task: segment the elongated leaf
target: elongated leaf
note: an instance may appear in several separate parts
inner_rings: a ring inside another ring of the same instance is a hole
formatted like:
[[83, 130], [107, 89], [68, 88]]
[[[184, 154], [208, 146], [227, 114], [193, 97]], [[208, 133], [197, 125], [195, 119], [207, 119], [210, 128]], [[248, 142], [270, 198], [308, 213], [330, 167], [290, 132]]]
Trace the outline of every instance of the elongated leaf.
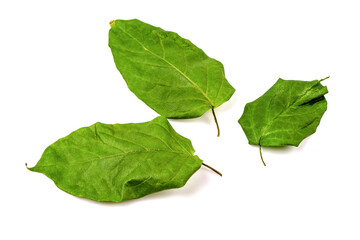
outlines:
[[135, 19], [133, 20], [117, 20], [111, 22], [111, 28], [109, 32], [109, 43], [114, 59], [116, 66], [121, 73], [129, 88], [136, 96], [161, 115], [170, 118], [192, 118], [200, 116], [210, 109], [216, 108], [230, 99], [235, 90], [228, 82], [225, 77], [223, 65], [218, 61], [209, 57], [200, 49], [193, 44], [188, 40], [180, 37], [178, 34], [158, 28]]
[[284, 80], [280, 78], [266, 93], [254, 101], [246, 104], [243, 114], [239, 120], [239, 122], [245, 133], [250, 144], [262, 146], [280, 146], [289, 145], [298, 146], [303, 139], [315, 132], [323, 115], [327, 108], [327, 102], [324, 96], [328, 92], [327, 88], [320, 83], [323, 80], [306, 81]]
[[97, 123], [89, 127], [80, 128], [64, 138], [60, 139], [48, 147], [35, 167], [29, 169], [33, 171], [43, 173], [53, 180], [59, 188], [73, 195], [100, 201], [107, 201], [120, 202], [124, 200], [138, 198], [148, 194], [166, 189], [182, 187], [187, 181], [200, 167], [202, 162], [194, 153], [190, 140], [176, 133], [165, 117], [158, 117], [149, 122], [133, 124], [107, 124]]

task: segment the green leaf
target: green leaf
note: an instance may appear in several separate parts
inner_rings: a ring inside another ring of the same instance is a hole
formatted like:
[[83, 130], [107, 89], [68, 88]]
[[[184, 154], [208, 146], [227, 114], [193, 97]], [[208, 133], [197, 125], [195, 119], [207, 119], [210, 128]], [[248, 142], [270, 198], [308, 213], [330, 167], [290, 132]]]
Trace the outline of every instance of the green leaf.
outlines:
[[158, 117], [153, 120], [145, 123], [117, 124], [109, 124], [97, 123], [89, 127], [80, 128], [69, 135], [60, 139], [48, 147], [35, 167], [29, 168], [31, 171], [43, 173], [55, 182], [59, 188], [73, 195], [99, 201], [105, 201], [120, 202], [125, 200], [138, 198], [151, 193], [167, 189], [183, 187], [187, 180], [202, 166], [202, 161], [196, 156], [190, 140], [176, 133], [165, 117]]
[[238, 121], [246, 134], [249, 144], [263, 146], [280, 146], [289, 145], [298, 146], [303, 139], [315, 132], [323, 115], [327, 108], [327, 102], [324, 96], [328, 92], [327, 87], [323, 86], [320, 82], [326, 79], [310, 81], [306, 81], [284, 80], [280, 78], [266, 93], [254, 101], [246, 104], [243, 114]]
[[201, 116], [210, 109], [214, 109], [230, 99], [235, 90], [228, 82], [225, 77], [223, 65], [218, 61], [209, 57], [200, 49], [193, 44], [188, 40], [181, 37], [176, 33], [163, 30], [135, 19], [131, 20], [120, 20], [110, 21], [111, 28], [109, 32], [109, 43], [117, 69], [119, 70], [131, 91], [140, 99], [159, 114], [168, 118], [193, 118]]

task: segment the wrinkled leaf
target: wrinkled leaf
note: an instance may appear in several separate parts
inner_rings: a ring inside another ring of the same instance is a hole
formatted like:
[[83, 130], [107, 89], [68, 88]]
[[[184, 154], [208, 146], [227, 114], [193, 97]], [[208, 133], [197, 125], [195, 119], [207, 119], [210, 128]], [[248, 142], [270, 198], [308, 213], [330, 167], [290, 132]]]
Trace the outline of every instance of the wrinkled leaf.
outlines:
[[245, 133], [250, 144], [262, 146], [280, 146], [289, 145], [298, 146], [303, 139], [315, 132], [323, 115], [327, 108], [327, 102], [324, 96], [328, 92], [327, 87], [323, 86], [320, 82], [326, 79], [310, 81], [306, 81], [284, 80], [280, 78], [266, 93], [254, 101], [246, 104], [243, 114], [239, 120], [239, 122]]
[[192, 118], [201, 116], [208, 110], [219, 106], [230, 99], [235, 90], [228, 82], [225, 77], [223, 65], [218, 61], [209, 57], [200, 49], [193, 44], [188, 40], [180, 37], [177, 33], [166, 31], [135, 19], [133, 20], [116, 20], [111, 22], [111, 28], [109, 32], [109, 43], [117, 69], [119, 70], [131, 91], [140, 99], [159, 114], [168, 118]]
[[99, 201], [105, 201], [120, 202], [125, 200], [138, 198], [148, 194], [166, 189], [182, 187], [192, 175], [201, 167], [202, 161], [196, 156], [190, 140], [176, 133], [165, 117], [158, 117], [149, 122], [132, 124], [109, 124], [97, 123], [89, 127], [80, 128], [69, 135], [60, 139], [48, 147], [35, 167], [29, 169], [33, 171], [43, 173], [53, 180], [59, 188], [73, 195]]

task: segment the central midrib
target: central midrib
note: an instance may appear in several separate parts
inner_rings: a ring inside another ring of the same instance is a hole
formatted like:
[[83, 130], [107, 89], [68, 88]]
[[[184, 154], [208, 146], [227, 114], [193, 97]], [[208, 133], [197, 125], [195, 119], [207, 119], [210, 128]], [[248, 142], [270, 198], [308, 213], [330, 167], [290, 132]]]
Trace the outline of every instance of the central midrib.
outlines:
[[288, 110], [297, 102], [305, 96], [316, 84], [312, 85], [308, 90], [306, 90], [304, 94], [299, 97], [292, 103], [283, 110], [276, 116], [272, 119], [270, 123], [264, 128], [264, 130], [260, 136], [259, 141], [259, 145], [261, 145], [261, 141], [263, 138], [267, 130], [268, 130], [278, 117]]
[[202, 94], [212, 107], [214, 107], [214, 105], [206, 95], [197, 84], [193, 81], [186, 75], [181, 71], [174, 65], [168, 61], [164, 58], [154, 53], [148, 49], [137, 39], [133, 36], [127, 32], [123, 28], [119, 27], [122, 31], [137, 42], [143, 49], [151, 54], [156, 57], [162, 60], [178, 72], [186, 79]]
[[[166, 152], [170, 153], [174, 153], [184, 155], [194, 156], [187, 153], [174, 151], [172, 150], [160, 150], [148, 149], [150, 150], [146, 150], [127, 152], [123, 152], [106, 156], [105, 156], [98, 158], [94, 158], [90, 160], [79, 162], [71, 164], [67, 164], [66, 166], [75, 166], [77, 165], [89, 163], [89, 162], [100, 161], [107, 159], [121, 156], [125, 156], [133, 154], [146, 153]], [[56, 164], [50, 164], [52, 165], [48, 165], [38, 166], [41, 167], [46, 167], [59, 166]], [[36, 167], [35, 165], [34, 169]]]

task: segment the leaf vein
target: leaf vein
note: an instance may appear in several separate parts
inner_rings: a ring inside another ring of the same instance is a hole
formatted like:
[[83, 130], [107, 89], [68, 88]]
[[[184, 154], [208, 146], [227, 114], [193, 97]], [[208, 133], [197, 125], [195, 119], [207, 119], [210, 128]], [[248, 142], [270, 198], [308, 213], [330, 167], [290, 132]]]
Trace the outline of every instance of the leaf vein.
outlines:
[[125, 30], [124, 28], [120, 27], [118, 28], [120, 29], [131, 38], [135, 40], [139, 45], [143, 47], [144, 50], [155, 56], [159, 58], [169, 65], [178, 72], [195, 87], [205, 98], [209, 103], [212, 106], [214, 106], [210, 100], [207, 96], [195, 82], [191, 80], [188, 76], [181, 71], [174, 65], [170, 62], [168, 61], [164, 58], [154, 53], [148, 49], [137, 39]]
[[[111, 155], [98, 158], [94, 158], [89, 160], [75, 163], [71, 164], [66, 164], [66, 166], [74, 166], [89, 163], [89, 162], [100, 161], [112, 158], [121, 156], [125, 156], [133, 154], [157, 152], [165, 152], [181, 154], [187, 155], [187, 154], [183, 152], [179, 152], [170, 150], [162, 150], [150, 149], [148, 150], [127, 152], [123, 153], [119, 153]], [[49, 167], [58, 166], [62, 164], [50, 164], [48, 165], [41, 165], [37, 167]]]

